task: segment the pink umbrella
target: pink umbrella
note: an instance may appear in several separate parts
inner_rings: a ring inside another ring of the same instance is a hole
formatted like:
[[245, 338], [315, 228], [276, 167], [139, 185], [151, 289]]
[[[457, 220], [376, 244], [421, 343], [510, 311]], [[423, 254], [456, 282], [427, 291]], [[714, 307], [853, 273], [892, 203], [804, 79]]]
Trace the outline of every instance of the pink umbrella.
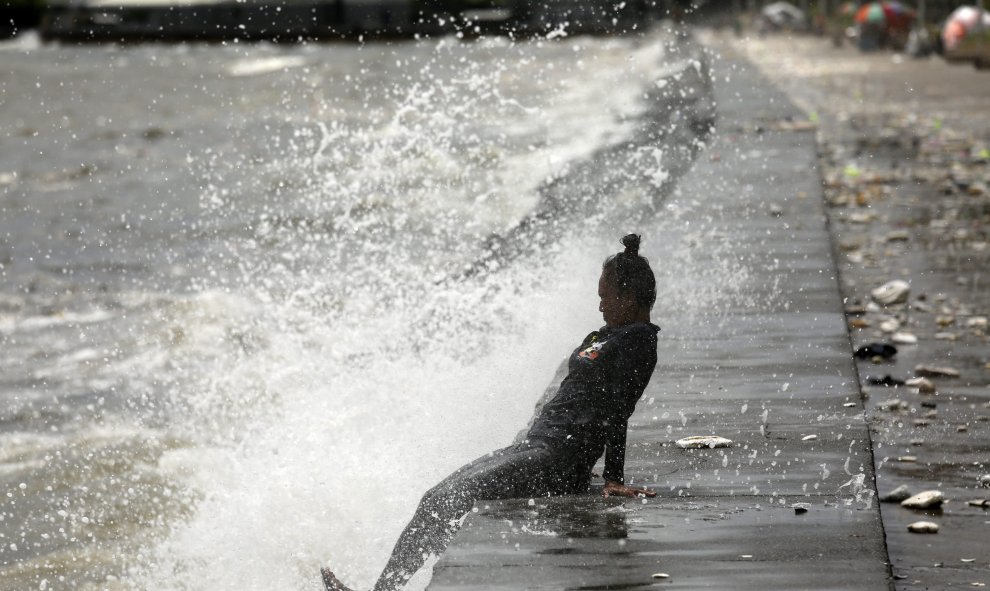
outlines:
[[952, 51], [969, 32], [986, 28], [990, 28], [990, 13], [975, 6], [961, 6], [950, 14], [943, 27], [942, 34], [943, 44], [946, 50]]

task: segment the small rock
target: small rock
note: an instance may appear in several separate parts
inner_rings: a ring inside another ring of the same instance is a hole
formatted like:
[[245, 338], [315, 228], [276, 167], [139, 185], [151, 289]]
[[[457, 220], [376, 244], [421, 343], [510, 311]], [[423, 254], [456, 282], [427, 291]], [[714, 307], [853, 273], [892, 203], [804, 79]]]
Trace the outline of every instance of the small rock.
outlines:
[[670, 575], [666, 573], [654, 573], [651, 578], [658, 579], [666, 579], [670, 577]]
[[853, 402], [843, 403], [843, 407], [849, 408], [858, 406], [857, 403]]
[[871, 323], [867, 320], [863, 318], [853, 318], [849, 324], [851, 328], [861, 329], [871, 326]]
[[925, 444], [924, 440], [920, 440], [916, 439], [910, 441], [909, 444], [914, 447], [920, 447], [925, 445]]
[[753, 557], [753, 555], [749, 554], [743, 554], [738, 557], [745, 559], [749, 559]]
[[931, 424], [928, 420], [922, 419], [915, 419], [913, 422], [913, 426], [917, 428], [922, 428], [927, 427]]
[[910, 532], [915, 533], [933, 534], [938, 532], [939, 528], [937, 523], [926, 521], [919, 521], [909, 524], [907, 527]]
[[955, 320], [955, 317], [951, 315], [938, 315], [935, 319], [936, 323], [941, 327], [945, 327], [954, 324]]
[[895, 230], [887, 233], [885, 239], [887, 242], [908, 241], [911, 237], [909, 232], [906, 230]]
[[[907, 463], [912, 463], [917, 462], [917, 456], [907, 455], [905, 456], [900, 456], [896, 458], [896, 461]], [[899, 500], [904, 500], [909, 497], [904, 498]]]
[[795, 510], [795, 514], [800, 514], [807, 513], [811, 507], [810, 503], [795, 503], [790, 506]]
[[900, 280], [893, 280], [871, 291], [871, 295], [876, 302], [883, 305], [891, 305], [903, 302], [907, 300], [910, 290], [910, 286], [906, 281]]
[[941, 506], [944, 501], [944, 496], [940, 491], [934, 490], [920, 492], [919, 493], [901, 502], [901, 506], [914, 509], [922, 509], [935, 508]]
[[891, 337], [892, 342], [903, 345], [913, 345], [918, 343], [918, 338], [914, 334], [907, 332], [895, 332]]
[[937, 408], [937, 404], [934, 401], [930, 400], [923, 400], [920, 405], [924, 408], [933, 408], [931, 409]]
[[900, 410], [904, 410], [908, 408], [908, 404], [900, 399], [889, 399], [889, 400], [879, 403], [876, 408], [879, 410], [891, 411]]
[[908, 487], [905, 485], [901, 485], [885, 495], [880, 496], [879, 499], [882, 502], [895, 503], [899, 503], [906, 500], [911, 497]]
[[927, 377], [959, 377], [960, 375], [959, 371], [953, 368], [947, 367], [942, 367], [923, 365], [917, 365], [915, 368], [915, 372], [918, 376]]
[[936, 389], [935, 384], [929, 379], [922, 377], [918, 377], [914, 378], [911, 378], [905, 381], [905, 385], [918, 389], [919, 393], [928, 394], [935, 393]]
[[957, 339], [957, 335], [953, 333], [949, 332], [938, 332], [933, 335], [936, 340], [955, 341]]
[[884, 321], [878, 326], [880, 330], [885, 333], [893, 333], [900, 329], [900, 322], [896, 319], [891, 318]]
[[917, 300], [912, 304], [912, 308], [920, 312], [929, 313], [933, 311], [931, 306], [925, 302], [920, 300]]
[[875, 357], [879, 357], [883, 359], [887, 359], [891, 358], [897, 354], [897, 348], [887, 343], [872, 342], [859, 347], [854, 353], [855, 357], [862, 359], [870, 359]]
[[980, 480], [980, 484], [985, 487], [990, 487], [990, 474], [985, 475], [981, 476]]
[[872, 213], [866, 212], [854, 212], [849, 215], [847, 219], [850, 223], [861, 224], [868, 224], [872, 222], [875, 217]]
[[680, 439], [675, 442], [677, 446], [683, 449], [714, 448], [722, 448], [732, 446], [732, 441], [726, 438], [712, 435], [707, 436], [691, 436]]
[[781, 217], [783, 213], [783, 210], [781, 206], [776, 204], [771, 204], [768, 209], [769, 212], [772, 217]]
[[956, 430], [961, 433], [968, 432], [968, 427], [965, 425], [959, 425]]
[[815, 440], [817, 439], [817, 435], [811, 434], [813, 435], [809, 435], [802, 437], [801, 441], [810, 441]]
[[988, 326], [988, 321], [987, 317], [983, 316], [973, 316], [968, 319], [966, 323], [966, 327], [973, 328], [986, 329]]

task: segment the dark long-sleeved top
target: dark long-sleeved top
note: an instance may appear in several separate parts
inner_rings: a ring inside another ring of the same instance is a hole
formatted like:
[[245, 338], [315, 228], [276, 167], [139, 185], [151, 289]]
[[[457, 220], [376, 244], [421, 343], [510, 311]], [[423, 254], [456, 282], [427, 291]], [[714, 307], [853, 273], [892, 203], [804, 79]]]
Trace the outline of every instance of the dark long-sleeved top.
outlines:
[[603, 477], [608, 481], [623, 483], [626, 435], [628, 420], [651, 377], [657, 361], [657, 326], [651, 323], [635, 323], [617, 328], [604, 327], [589, 334], [568, 359], [568, 375], [562, 380], [557, 394], [545, 404], [528, 432], [527, 437], [547, 439], [576, 455], [589, 472], [604, 450], [606, 455]]

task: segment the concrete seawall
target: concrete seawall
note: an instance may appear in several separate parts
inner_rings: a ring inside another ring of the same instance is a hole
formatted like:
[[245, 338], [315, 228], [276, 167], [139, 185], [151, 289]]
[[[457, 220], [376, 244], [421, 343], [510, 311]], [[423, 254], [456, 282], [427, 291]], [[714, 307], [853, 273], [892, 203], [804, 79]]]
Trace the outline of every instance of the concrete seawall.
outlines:
[[[657, 372], [630, 422], [626, 478], [659, 491], [657, 499], [623, 500], [586, 496], [478, 503], [436, 568], [429, 590], [492, 589], [607, 589], [651, 587], [737, 589], [885, 589], [892, 585], [875, 489], [871, 442], [845, 321], [825, 214], [813, 132], [800, 122], [800, 112], [747, 62], [736, 55], [713, 59], [712, 74], [720, 118], [713, 140], [670, 199], [691, 203], [748, 262], [747, 297], [720, 309], [719, 320], [683, 326], [676, 310], [655, 309], [655, 318], [663, 327]], [[727, 449], [681, 450], [673, 443], [682, 436], [717, 434], [735, 442]]]

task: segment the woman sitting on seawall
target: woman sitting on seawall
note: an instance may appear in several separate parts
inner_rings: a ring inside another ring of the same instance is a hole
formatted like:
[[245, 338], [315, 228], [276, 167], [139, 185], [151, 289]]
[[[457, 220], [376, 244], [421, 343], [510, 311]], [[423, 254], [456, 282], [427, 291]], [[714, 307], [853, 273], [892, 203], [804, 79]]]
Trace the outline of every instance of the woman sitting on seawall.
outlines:
[[[625, 250], [605, 260], [597, 289], [605, 326], [589, 334], [569, 357], [567, 374], [554, 397], [545, 404], [522, 442], [486, 455], [458, 469], [424, 495], [413, 517], [402, 533], [373, 591], [398, 591], [425, 562], [426, 555], [441, 555], [455, 533], [461, 517], [480, 499], [526, 498], [588, 492], [594, 464], [605, 453], [603, 496], [656, 496], [651, 490], [624, 486], [624, 464], [627, 422], [652, 375], [657, 359], [657, 326], [650, 322], [650, 312], [656, 298], [656, 280], [647, 260], [638, 254], [640, 237], [631, 233], [622, 239]], [[351, 591], [327, 568], [320, 570], [327, 591]]]

